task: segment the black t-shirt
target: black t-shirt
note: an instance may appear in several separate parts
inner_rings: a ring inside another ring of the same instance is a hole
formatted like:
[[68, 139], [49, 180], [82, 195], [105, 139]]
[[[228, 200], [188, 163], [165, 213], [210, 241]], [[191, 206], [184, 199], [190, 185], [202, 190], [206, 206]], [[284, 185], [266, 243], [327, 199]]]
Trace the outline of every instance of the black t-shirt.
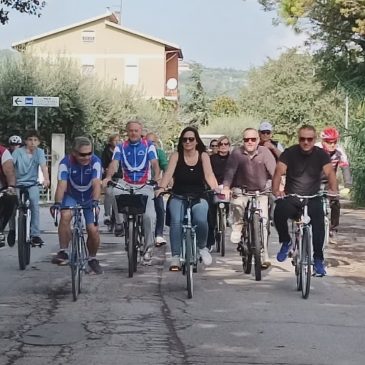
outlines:
[[306, 154], [302, 151], [299, 145], [295, 145], [289, 148], [288, 148], [280, 155], [279, 160], [287, 166], [286, 177], [285, 192], [288, 194], [311, 195], [316, 194], [320, 189], [321, 179], [323, 168], [323, 166], [330, 163], [330, 158], [328, 154], [320, 148], [315, 146], [310, 154]]
[[219, 185], [223, 184], [225, 168], [229, 155], [230, 154], [228, 154], [224, 156], [218, 154], [214, 154], [210, 156], [211, 163], [213, 172], [216, 178]]
[[172, 190], [175, 194], [181, 195], [188, 194], [200, 193], [204, 192], [205, 188], [205, 181], [203, 167], [201, 158], [201, 154], [199, 154], [199, 158], [197, 164], [193, 166], [187, 165], [185, 162], [183, 153], [179, 153], [178, 161], [175, 170], [173, 177], [174, 177], [174, 184]]

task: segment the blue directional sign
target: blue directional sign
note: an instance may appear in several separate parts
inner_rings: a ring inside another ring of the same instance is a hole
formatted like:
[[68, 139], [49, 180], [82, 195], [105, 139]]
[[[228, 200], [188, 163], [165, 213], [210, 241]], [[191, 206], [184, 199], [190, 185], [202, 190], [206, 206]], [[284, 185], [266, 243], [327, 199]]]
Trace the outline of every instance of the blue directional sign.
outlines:
[[53, 97], [25, 96], [13, 96], [13, 106], [34, 107], [59, 107], [59, 97]]

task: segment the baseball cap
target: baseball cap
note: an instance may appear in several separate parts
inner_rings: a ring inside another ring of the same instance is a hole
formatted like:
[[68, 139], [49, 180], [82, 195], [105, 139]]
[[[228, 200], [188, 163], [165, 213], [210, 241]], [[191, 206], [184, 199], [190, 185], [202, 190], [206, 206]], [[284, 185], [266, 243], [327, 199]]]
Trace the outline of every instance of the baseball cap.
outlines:
[[273, 129], [273, 127], [271, 123], [265, 120], [263, 121], [262, 121], [259, 127], [259, 131], [272, 131]]

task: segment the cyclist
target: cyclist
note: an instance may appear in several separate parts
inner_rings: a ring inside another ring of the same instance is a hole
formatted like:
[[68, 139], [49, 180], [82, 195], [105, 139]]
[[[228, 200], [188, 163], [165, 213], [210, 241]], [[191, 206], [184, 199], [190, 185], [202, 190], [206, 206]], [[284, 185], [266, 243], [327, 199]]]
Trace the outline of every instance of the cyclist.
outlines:
[[268, 121], [267, 120], [263, 120], [260, 124], [259, 129], [259, 134], [260, 140], [259, 144], [260, 146], [264, 146], [268, 148], [274, 156], [276, 161], [277, 161], [280, 155], [284, 150], [283, 146], [277, 141], [276, 141], [272, 139], [273, 135], [273, 128], [272, 124]]
[[[243, 143], [241, 147], [235, 149], [231, 154], [227, 162], [225, 175], [223, 183], [223, 191], [229, 200], [230, 188], [232, 191], [231, 205], [232, 217], [232, 223], [231, 242], [235, 244], [239, 244], [241, 240], [241, 234], [243, 226], [243, 220], [244, 210], [249, 198], [243, 195], [244, 192], [270, 192], [271, 186], [271, 180], [275, 170], [275, 160], [269, 149], [263, 146], [259, 146], [259, 135], [257, 130], [253, 128], [246, 128], [243, 133]], [[264, 227], [266, 227], [268, 216], [268, 194], [259, 195], [258, 199], [260, 206]], [[262, 266], [263, 270], [267, 268], [271, 265], [268, 254], [268, 231], [264, 228], [264, 248]]]
[[211, 265], [212, 258], [207, 247], [208, 225], [207, 221], [208, 209], [208, 204], [204, 196], [204, 192], [206, 189], [206, 183], [213, 189], [217, 189], [218, 185], [211, 167], [209, 156], [197, 130], [193, 127], [186, 127], [181, 133], [178, 141], [177, 152], [174, 152], [170, 159], [169, 164], [160, 184], [160, 188], [156, 192], [157, 197], [167, 186], [173, 177], [174, 181], [172, 190], [174, 194], [170, 200], [168, 205], [168, 209], [170, 216], [170, 240], [172, 256], [170, 267], [170, 271], [177, 271], [181, 269], [180, 262], [180, 256], [182, 237], [182, 227], [184, 215], [184, 201], [177, 196], [192, 195], [197, 197], [196, 202], [192, 208], [192, 224], [196, 226], [197, 242], [197, 246], [201, 257], [205, 265]]
[[[114, 152], [113, 160], [109, 166], [106, 178], [102, 181], [105, 187], [117, 169], [120, 163], [123, 171], [123, 179], [118, 181], [123, 184], [140, 186], [146, 184], [151, 178], [151, 168], [153, 171], [153, 176], [160, 176], [160, 170], [157, 157], [156, 149], [152, 142], [148, 141], [142, 137], [143, 124], [138, 120], [132, 120], [127, 122], [126, 128], [128, 136], [128, 139], [122, 143], [117, 145]], [[152, 258], [152, 248], [154, 244], [154, 237], [156, 216], [153, 199], [154, 197], [154, 191], [152, 186], [146, 185], [139, 190], [139, 193], [148, 196], [145, 214], [143, 216], [145, 243], [145, 251], [143, 259], [144, 264], [150, 265]], [[127, 193], [119, 190], [114, 193], [117, 194]], [[121, 220], [120, 214], [117, 214], [115, 218]]]
[[12, 157], [8, 149], [7, 149], [2, 145], [0, 145], [0, 192], [6, 189], [6, 193], [0, 197], [0, 247], [4, 247], [5, 243], [5, 236], [3, 232], [10, 218], [16, 207], [17, 200], [16, 196], [15, 187], [16, 182], [14, 166]]
[[[310, 125], [304, 125], [299, 128], [298, 135], [299, 143], [285, 150], [281, 155], [277, 164], [273, 180], [273, 193], [277, 198], [282, 197], [286, 194], [315, 195], [320, 189], [322, 171], [328, 179], [329, 189], [332, 193], [337, 194], [337, 183], [335, 174], [328, 154], [320, 148], [315, 145], [316, 135], [316, 131], [314, 127]], [[274, 220], [281, 244], [281, 248], [277, 255], [277, 261], [282, 262], [287, 258], [288, 254], [292, 247], [291, 238], [289, 234], [287, 220], [297, 218], [300, 208], [302, 204], [298, 198], [289, 196], [288, 198], [277, 200], [274, 215]], [[326, 273], [324, 265], [323, 246], [325, 233], [324, 220], [324, 215], [321, 198], [319, 197], [308, 200], [308, 213], [311, 219], [313, 243], [314, 275], [323, 277]], [[282, 174], [286, 174], [286, 182], [284, 192], [279, 189]]]
[[[157, 248], [166, 244], [166, 240], [163, 235], [164, 224], [165, 220], [165, 211], [163, 197], [159, 196], [154, 198], [154, 202], [156, 214], [155, 244]], [[164, 172], [166, 171], [168, 164], [167, 156], [164, 150], [158, 147], [159, 141], [158, 136], [154, 133], [146, 133], [146, 139], [154, 144], [156, 148], [159, 166], [161, 171]], [[153, 176], [154, 181], [157, 178]]]
[[[321, 141], [316, 144], [317, 146], [322, 148], [330, 155], [331, 162], [336, 174], [339, 166], [340, 167], [343, 175], [344, 184], [345, 188], [350, 188], [352, 185], [352, 178], [348, 160], [346, 153], [343, 149], [338, 143], [340, 136], [338, 130], [334, 127], [327, 127], [320, 133]], [[330, 238], [330, 243], [336, 243], [336, 238], [337, 228], [339, 224], [340, 216], [340, 203], [339, 199], [331, 199], [330, 204], [331, 209]], [[324, 176], [322, 181], [323, 185], [324, 183], [327, 190], [328, 181]]]
[[[13, 247], [15, 244], [15, 235], [16, 237], [15, 230], [15, 222], [16, 210], [15, 208], [9, 220], [9, 230], [7, 238], [7, 242], [10, 247]], [[17, 149], [22, 146], [22, 141], [21, 137], [17, 135], [12, 135], [14, 136], [9, 137], [8, 144], [8, 150], [12, 153]]]
[[[218, 185], [222, 185], [224, 177], [225, 169], [228, 159], [230, 152], [230, 142], [228, 136], [221, 136], [217, 141], [218, 149], [218, 153], [210, 155], [210, 159], [213, 172], [217, 180]], [[216, 221], [217, 209], [216, 205], [210, 198], [209, 205], [209, 217], [208, 224], [209, 222], [208, 241], [207, 246], [210, 251], [215, 241], [214, 234], [214, 229], [216, 225]]]
[[98, 226], [94, 225], [94, 217], [93, 208], [98, 209], [101, 190], [101, 161], [93, 152], [92, 142], [87, 137], [76, 137], [73, 142], [71, 154], [64, 157], [59, 164], [58, 179], [55, 195], [55, 202], [51, 209], [51, 215], [56, 214], [56, 210], [61, 210], [61, 218], [59, 224], [58, 230], [60, 249], [51, 262], [55, 264], [63, 265], [68, 263], [68, 248], [71, 237], [71, 229], [70, 225], [72, 217], [72, 212], [68, 208], [78, 205], [82, 206], [88, 235], [87, 244], [89, 255], [88, 260], [88, 264], [91, 270], [96, 274], [102, 274], [103, 271], [96, 257], [100, 242]]
[[218, 140], [216, 139], [212, 139], [210, 142], [209, 147], [210, 151], [210, 155], [213, 155], [218, 153]]
[[24, 186], [30, 186], [28, 190], [29, 194], [31, 215], [31, 242], [35, 245], [41, 245], [45, 243], [40, 236], [40, 232], [39, 197], [40, 199], [39, 187], [36, 185], [39, 177], [39, 168], [40, 166], [44, 178], [43, 183], [44, 187], [48, 187], [50, 184], [49, 176], [44, 151], [38, 147], [40, 143], [40, 136], [36, 130], [30, 130], [26, 133], [25, 140], [25, 146], [19, 148], [14, 151], [12, 155], [14, 162], [16, 174], [17, 184]]
[[[105, 147], [102, 153], [101, 159], [103, 171], [103, 178], [105, 178], [107, 173], [108, 167], [112, 159], [115, 147], [120, 142], [120, 138], [119, 134], [113, 134], [109, 136], [107, 145]], [[104, 206], [104, 224], [109, 225], [111, 222], [111, 211], [113, 208], [113, 203], [115, 199], [114, 194], [114, 189], [111, 187], [106, 187], [105, 193]], [[119, 236], [123, 234], [123, 224], [116, 224], [115, 229], [115, 235]], [[123, 177], [122, 169], [119, 167], [117, 172], [113, 175], [112, 179], [116, 181]]]

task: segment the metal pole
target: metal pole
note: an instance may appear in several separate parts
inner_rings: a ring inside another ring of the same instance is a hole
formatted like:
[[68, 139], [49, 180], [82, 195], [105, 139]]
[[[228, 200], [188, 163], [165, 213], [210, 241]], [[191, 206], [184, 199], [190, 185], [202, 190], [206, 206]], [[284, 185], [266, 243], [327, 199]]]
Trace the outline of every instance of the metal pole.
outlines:
[[346, 131], [348, 129], [349, 113], [349, 99], [348, 95], [346, 95], [345, 102], [345, 127]]
[[35, 130], [38, 130], [38, 107], [35, 107]]

